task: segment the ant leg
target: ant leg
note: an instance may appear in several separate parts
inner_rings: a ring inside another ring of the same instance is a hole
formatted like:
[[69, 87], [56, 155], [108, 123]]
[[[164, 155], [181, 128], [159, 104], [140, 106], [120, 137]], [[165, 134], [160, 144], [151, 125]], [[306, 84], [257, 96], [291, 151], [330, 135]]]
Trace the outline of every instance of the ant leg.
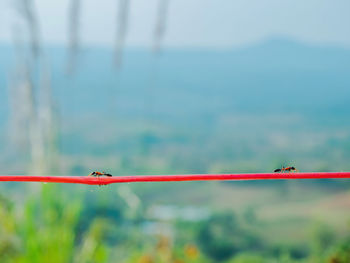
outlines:
[[[100, 177], [99, 173], [97, 176], [99, 179], [98, 179], [100, 182]], [[101, 184], [99, 184], [99, 187], [101, 187]]]

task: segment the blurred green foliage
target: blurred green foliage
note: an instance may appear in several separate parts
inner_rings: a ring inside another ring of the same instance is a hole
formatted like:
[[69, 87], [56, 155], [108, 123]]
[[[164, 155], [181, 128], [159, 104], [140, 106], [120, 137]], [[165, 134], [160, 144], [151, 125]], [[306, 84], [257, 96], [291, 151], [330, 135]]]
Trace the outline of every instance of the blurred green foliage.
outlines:
[[[60, 185], [44, 184], [27, 200], [17, 207], [2, 195], [0, 199], [0, 262], [58, 262], [96, 263], [111, 262], [142, 263], [200, 263], [213, 262], [236, 263], [268, 263], [272, 262], [293, 263], [350, 263], [350, 231], [339, 234], [326, 224], [315, 223], [310, 229], [310, 238], [304, 241], [304, 245], [297, 241], [292, 241], [287, 238], [287, 243], [274, 244], [267, 241], [266, 235], [272, 235], [267, 231], [253, 231], [254, 227], [264, 226], [261, 222], [256, 222], [254, 208], [249, 208], [240, 217], [232, 212], [215, 212], [205, 219], [197, 221], [177, 219], [166, 221], [147, 218], [147, 211], [141, 206], [141, 212], [131, 214], [127, 212], [130, 208], [118, 197], [111, 199], [111, 193], [100, 189], [92, 192], [77, 191], [69, 192]], [[255, 219], [248, 223], [245, 218]], [[16, 207], [20, 208], [17, 212]]]
[[250, 233], [242, 228], [237, 221], [232, 213], [216, 214], [211, 218], [202, 224], [202, 226], [198, 234], [198, 243], [205, 253], [210, 257], [218, 261], [224, 260], [230, 258], [240, 252], [247, 250], [255, 250], [259, 246], [259, 242], [254, 234]]

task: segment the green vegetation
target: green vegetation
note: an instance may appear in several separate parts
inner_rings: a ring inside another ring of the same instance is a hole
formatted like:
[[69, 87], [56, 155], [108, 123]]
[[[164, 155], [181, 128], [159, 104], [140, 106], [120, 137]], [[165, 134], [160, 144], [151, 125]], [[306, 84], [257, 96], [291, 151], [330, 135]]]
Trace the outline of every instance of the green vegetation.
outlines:
[[[170, 263], [181, 262], [187, 263], [212, 262], [239, 263], [298, 262], [306, 263], [321, 262], [347, 263], [350, 259], [350, 224], [344, 227], [341, 232], [328, 224], [309, 221], [308, 232], [303, 239], [293, 237], [292, 233], [281, 235], [277, 239], [270, 236], [278, 235], [279, 222], [274, 226], [269, 226], [270, 220], [263, 219], [259, 210], [252, 207], [241, 212], [221, 209], [207, 213], [193, 207], [181, 210], [179, 206], [155, 206], [146, 188], [141, 195], [141, 184], [131, 190], [139, 193], [142, 200], [139, 206], [135, 207], [123, 201], [123, 198], [115, 194], [115, 187], [97, 187], [92, 190], [85, 191], [84, 187], [75, 186], [78, 190], [66, 189], [64, 185], [38, 184], [41, 194], [35, 194], [24, 202], [13, 203], [3, 196], [0, 201], [1, 227], [0, 262], [85, 262]], [[282, 226], [287, 233], [290, 227], [293, 232], [293, 222], [285, 222]], [[181, 217], [190, 211], [192, 218]], [[206, 183], [197, 183], [200, 190]], [[164, 186], [170, 190], [173, 186], [166, 183]], [[303, 223], [295, 222], [304, 230]]]

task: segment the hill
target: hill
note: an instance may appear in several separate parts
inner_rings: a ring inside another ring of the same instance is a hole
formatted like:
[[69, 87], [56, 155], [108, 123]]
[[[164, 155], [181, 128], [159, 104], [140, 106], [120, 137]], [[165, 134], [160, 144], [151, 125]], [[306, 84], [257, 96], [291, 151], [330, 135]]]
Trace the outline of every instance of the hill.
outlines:
[[[108, 115], [133, 116], [173, 118], [177, 120], [214, 117], [227, 113], [252, 112], [297, 112], [305, 114], [350, 114], [350, 108], [347, 104], [350, 98], [350, 50], [333, 47], [313, 47], [287, 40], [275, 39], [260, 44], [240, 49], [226, 50], [166, 50], [158, 57], [153, 56], [148, 50], [127, 49], [124, 55], [124, 64], [119, 72], [113, 65], [113, 50], [97, 48], [86, 48], [81, 52], [79, 65], [75, 76], [69, 77], [64, 74], [66, 54], [64, 48], [57, 47], [46, 49], [52, 70], [52, 83], [59, 108], [64, 116], [78, 115], [91, 113]], [[10, 73], [13, 56], [8, 46], [0, 46], [0, 96], [6, 98], [6, 78]], [[8, 114], [6, 99], [0, 109], [2, 119]]]

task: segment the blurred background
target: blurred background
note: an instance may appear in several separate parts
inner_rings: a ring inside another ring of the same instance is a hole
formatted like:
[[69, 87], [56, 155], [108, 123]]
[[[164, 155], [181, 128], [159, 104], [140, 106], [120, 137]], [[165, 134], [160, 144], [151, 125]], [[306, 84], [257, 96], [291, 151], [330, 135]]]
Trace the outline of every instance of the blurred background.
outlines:
[[[293, 165], [301, 171], [350, 171], [350, 165], [350, 25], [350, 2], [346, 0], [220, 0], [70, 0], [56, 1], [34, 0], [1, 0], [0, 7], [0, 174], [65, 175], [87, 175], [94, 170], [110, 172], [114, 175], [201, 173], [270, 172], [284, 165]], [[99, 187], [61, 184], [21, 183], [0, 183], [0, 262], [68, 262], [191, 263], [220, 262], [232, 263], [311, 262], [350, 263], [350, 180], [308, 180], [290, 181], [225, 182], [139, 183]]]

